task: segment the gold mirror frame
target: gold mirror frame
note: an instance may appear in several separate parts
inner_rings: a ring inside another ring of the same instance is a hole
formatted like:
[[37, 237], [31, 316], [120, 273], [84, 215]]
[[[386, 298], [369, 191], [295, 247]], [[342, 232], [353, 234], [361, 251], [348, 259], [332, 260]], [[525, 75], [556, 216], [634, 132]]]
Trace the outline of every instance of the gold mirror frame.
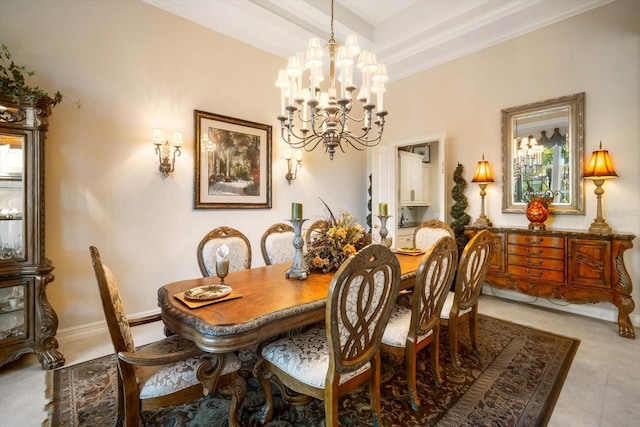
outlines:
[[[502, 110], [501, 128], [502, 142], [503, 213], [524, 213], [530, 196], [553, 197], [550, 207], [550, 214], [585, 214], [583, 175], [585, 92], [575, 94], [505, 109]], [[518, 149], [523, 147], [523, 137], [525, 141], [529, 135], [534, 136], [540, 151], [532, 157], [524, 157], [523, 151]]]

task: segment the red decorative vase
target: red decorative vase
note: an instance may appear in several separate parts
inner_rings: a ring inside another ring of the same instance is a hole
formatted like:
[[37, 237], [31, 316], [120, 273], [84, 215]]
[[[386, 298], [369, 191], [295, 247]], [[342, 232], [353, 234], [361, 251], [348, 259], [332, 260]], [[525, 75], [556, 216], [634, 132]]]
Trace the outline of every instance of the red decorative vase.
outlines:
[[546, 228], [544, 223], [548, 217], [548, 208], [550, 203], [552, 199], [538, 196], [535, 196], [531, 198], [526, 211], [526, 216], [530, 222], [528, 228], [534, 230], [545, 230]]

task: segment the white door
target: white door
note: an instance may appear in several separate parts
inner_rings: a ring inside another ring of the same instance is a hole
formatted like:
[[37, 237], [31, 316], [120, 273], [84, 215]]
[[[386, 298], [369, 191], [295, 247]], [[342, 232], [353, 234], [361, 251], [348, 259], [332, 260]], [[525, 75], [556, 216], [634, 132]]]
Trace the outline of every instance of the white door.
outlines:
[[377, 216], [379, 212], [379, 203], [387, 203], [389, 218], [386, 225], [388, 232], [387, 237], [395, 237], [395, 213], [397, 209], [397, 190], [396, 167], [397, 148], [395, 146], [379, 145], [372, 149], [372, 154], [371, 158], [372, 162], [371, 168], [372, 176], [372, 240], [378, 244], [380, 240], [379, 232], [380, 222]]

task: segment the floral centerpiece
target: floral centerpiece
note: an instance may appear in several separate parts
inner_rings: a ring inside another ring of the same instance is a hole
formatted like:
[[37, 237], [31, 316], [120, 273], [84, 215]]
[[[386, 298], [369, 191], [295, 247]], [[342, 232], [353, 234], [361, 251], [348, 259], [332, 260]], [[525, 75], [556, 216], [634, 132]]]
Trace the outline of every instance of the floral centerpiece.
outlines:
[[327, 206], [329, 214], [328, 223], [328, 228], [321, 231], [311, 242], [304, 257], [306, 265], [312, 270], [319, 270], [325, 273], [338, 268], [348, 258], [366, 245], [366, 234], [363, 226], [358, 223], [356, 218], [350, 213], [345, 211], [341, 211], [337, 218], [333, 214]]

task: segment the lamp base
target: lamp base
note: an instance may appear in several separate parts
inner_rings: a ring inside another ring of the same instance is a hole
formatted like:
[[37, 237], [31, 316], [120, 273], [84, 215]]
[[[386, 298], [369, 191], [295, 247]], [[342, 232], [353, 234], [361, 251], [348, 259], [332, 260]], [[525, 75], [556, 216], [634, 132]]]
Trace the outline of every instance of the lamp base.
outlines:
[[590, 232], [599, 233], [608, 233], [612, 232], [612, 230], [611, 226], [607, 223], [605, 219], [601, 218], [595, 218], [589, 229]]
[[474, 227], [483, 228], [493, 227], [491, 222], [487, 216], [483, 214], [481, 214], [476, 220], [473, 224]]

